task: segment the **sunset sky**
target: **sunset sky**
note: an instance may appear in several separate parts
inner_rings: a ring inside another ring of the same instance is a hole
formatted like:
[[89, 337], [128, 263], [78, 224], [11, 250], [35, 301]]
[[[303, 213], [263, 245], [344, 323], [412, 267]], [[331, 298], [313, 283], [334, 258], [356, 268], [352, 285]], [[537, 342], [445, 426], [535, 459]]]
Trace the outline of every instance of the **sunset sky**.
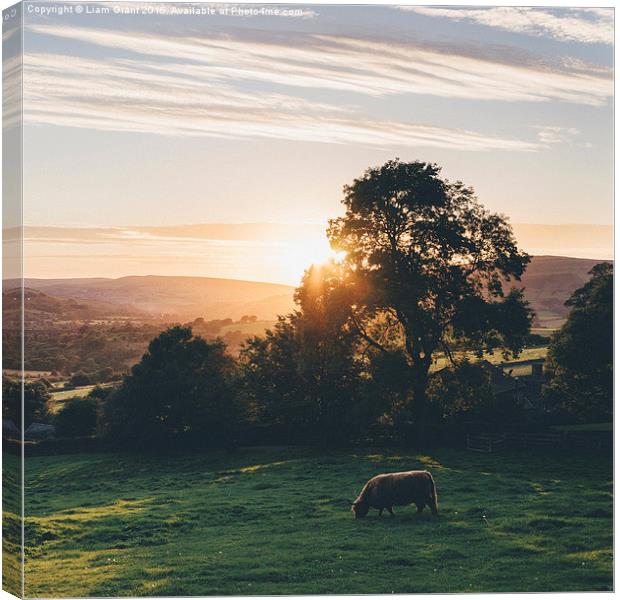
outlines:
[[[151, 10], [148, 4], [85, 3], [82, 14], [40, 14], [43, 3], [25, 4], [24, 109], [25, 224], [31, 227], [27, 249], [27, 276], [112, 276], [153, 273], [215, 276], [296, 283], [306, 262], [323, 259], [328, 251], [321, 232], [327, 219], [341, 213], [342, 186], [367, 169], [391, 158], [431, 160], [443, 166], [445, 176], [471, 184], [486, 207], [508, 215], [514, 224], [603, 226], [592, 229], [540, 227], [523, 234], [526, 251], [603, 258], [611, 258], [613, 203], [612, 109], [613, 11], [609, 9], [446, 8], [399, 6], [280, 5], [283, 15], [118, 14], [129, 8]], [[182, 227], [164, 234], [148, 227], [208, 224], [280, 223], [265, 240], [251, 228], [198, 232]], [[167, 12], [187, 11], [193, 5], [167, 5]], [[104, 6], [112, 14], [89, 14]], [[262, 11], [261, 5], [233, 5]], [[216, 13], [225, 5], [211, 4]]]

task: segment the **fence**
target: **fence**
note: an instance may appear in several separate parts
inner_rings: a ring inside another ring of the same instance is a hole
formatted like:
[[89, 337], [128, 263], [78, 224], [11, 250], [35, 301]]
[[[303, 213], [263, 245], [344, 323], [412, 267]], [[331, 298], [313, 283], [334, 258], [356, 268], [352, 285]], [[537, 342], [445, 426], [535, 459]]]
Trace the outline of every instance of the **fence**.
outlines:
[[613, 432], [591, 431], [593, 432], [507, 432], [499, 434], [479, 434], [466, 436], [466, 449], [472, 451], [490, 453], [508, 449], [545, 448], [564, 448], [568, 449], [577, 448], [584, 448], [600, 450], [612, 448], [613, 442]]

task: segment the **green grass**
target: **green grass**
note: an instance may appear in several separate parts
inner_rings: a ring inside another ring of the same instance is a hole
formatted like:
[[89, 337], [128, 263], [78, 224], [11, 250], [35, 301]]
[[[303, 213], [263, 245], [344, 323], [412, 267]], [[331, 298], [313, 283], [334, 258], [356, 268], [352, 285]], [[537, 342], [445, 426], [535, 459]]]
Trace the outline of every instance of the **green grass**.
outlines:
[[[213, 452], [160, 457], [103, 454], [27, 458], [26, 589], [27, 596], [82, 596], [346, 593], [464, 592], [609, 590], [612, 586], [612, 457], [519, 452], [484, 456], [460, 450], [437, 450], [426, 456], [397, 451], [353, 450], [330, 452], [299, 448], [247, 448], [232, 454]], [[440, 517], [408, 507], [397, 508], [395, 518], [371, 512], [365, 520], [355, 521], [347, 503], [375, 473], [428, 467], [436, 478], [440, 504]]]
[[21, 464], [19, 459], [10, 455], [5, 451], [2, 457], [2, 501], [3, 507], [2, 530], [2, 588], [14, 595], [19, 596], [22, 592], [21, 576], [22, 572], [22, 557], [20, 553], [22, 529], [21, 513], [22, 501], [22, 494]]

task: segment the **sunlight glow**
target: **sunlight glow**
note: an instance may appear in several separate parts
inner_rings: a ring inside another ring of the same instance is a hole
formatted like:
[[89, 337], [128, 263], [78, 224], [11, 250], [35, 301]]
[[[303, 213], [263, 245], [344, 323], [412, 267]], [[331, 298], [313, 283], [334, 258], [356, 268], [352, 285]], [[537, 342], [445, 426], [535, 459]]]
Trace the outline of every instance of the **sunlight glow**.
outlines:
[[312, 264], [316, 265], [324, 263], [331, 259], [341, 261], [344, 257], [346, 253], [332, 250], [326, 238], [319, 238], [317, 239], [304, 239], [295, 244], [292, 244], [286, 249], [290, 251], [282, 254], [280, 258], [280, 268], [286, 280], [295, 285], [299, 284], [304, 273]]

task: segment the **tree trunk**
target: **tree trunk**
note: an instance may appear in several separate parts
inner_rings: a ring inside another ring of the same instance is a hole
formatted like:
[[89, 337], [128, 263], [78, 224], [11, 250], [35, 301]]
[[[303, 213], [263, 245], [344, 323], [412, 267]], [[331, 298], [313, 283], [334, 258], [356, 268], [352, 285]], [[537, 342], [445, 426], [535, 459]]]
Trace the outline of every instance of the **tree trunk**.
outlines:
[[414, 424], [413, 431], [414, 437], [413, 442], [416, 447], [421, 449], [425, 447], [429, 441], [429, 437], [427, 428], [428, 424], [428, 399], [427, 395], [428, 375], [430, 364], [427, 360], [423, 360], [414, 365], [413, 370], [413, 416]]

